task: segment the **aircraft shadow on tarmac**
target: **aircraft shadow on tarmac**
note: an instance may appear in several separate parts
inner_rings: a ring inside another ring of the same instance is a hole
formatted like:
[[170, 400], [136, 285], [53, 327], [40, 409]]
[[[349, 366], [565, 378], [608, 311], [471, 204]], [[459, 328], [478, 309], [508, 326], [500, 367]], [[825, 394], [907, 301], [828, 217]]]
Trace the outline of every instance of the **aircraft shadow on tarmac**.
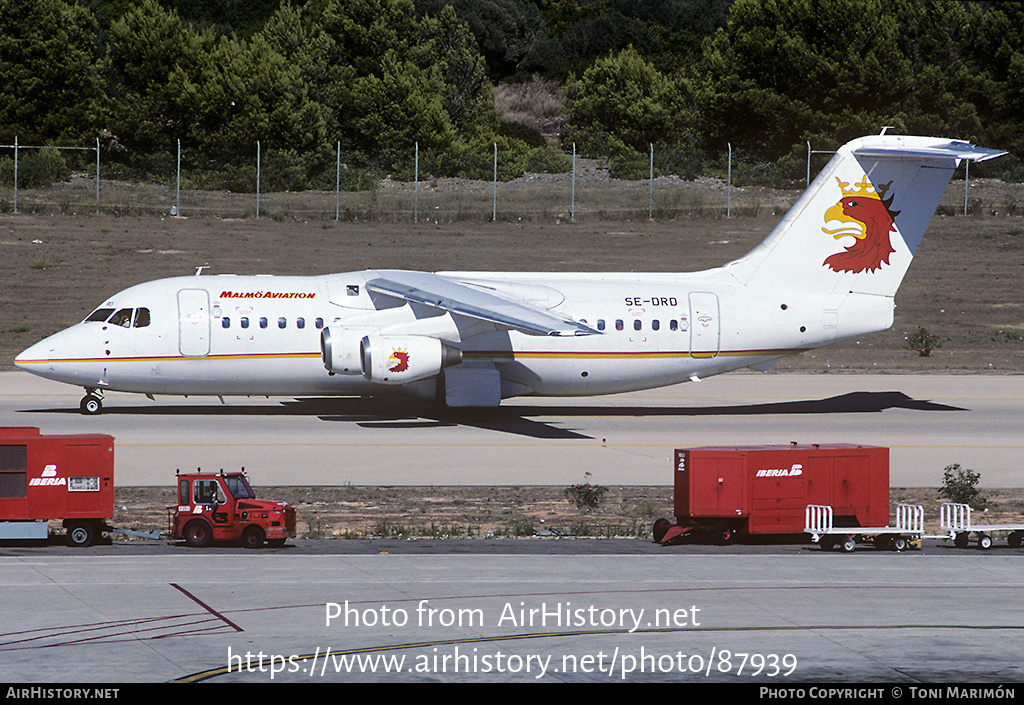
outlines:
[[[882, 392], [853, 392], [824, 399], [734, 405], [685, 407], [579, 405], [521, 405], [482, 409], [448, 409], [416, 400], [397, 398], [314, 397], [284, 401], [274, 405], [167, 405], [106, 406], [103, 415], [175, 416], [315, 416], [324, 421], [356, 424], [363, 428], [404, 429], [445, 428], [467, 426], [541, 439], [592, 439], [587, 435], [537, 419], [560, 417], [650, 418], [663, 417], [676, 418], [732, 416], [841, 414], [850, 413], [879, 413], [893, 408], [932, 412], [966, 411], [966, 409], [925, 400], [916, 400], [899, 391]], [[22, 413], [80, 413], [77, 409], [32, 409]]]

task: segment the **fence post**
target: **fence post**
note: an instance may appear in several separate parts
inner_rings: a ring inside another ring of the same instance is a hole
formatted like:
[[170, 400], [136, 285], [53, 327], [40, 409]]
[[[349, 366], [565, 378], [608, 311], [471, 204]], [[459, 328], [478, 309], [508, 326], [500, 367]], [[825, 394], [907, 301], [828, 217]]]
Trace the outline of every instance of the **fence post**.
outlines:
[[965, 166], [965, 176], [964, 199], [964, 215], [967, 216], [968, 206], [968, 198], [969, 176], [969, 169], [970, 159], [964, 160]]
[[494, 143], [493, 174], [492, 203], [492, 222], [496, 222], [496, 204], [497, 182], [498, 169], [497, 152], [497, 144]]
[[649, 167], [650, 165], [649, 188], [649, 220], [653, 220], [653, 180], [654, 176], [653, 157], [654, 156], [653, 149], [653, 143], [650, 143], [650, 160]]
[[18, 153], [19, 149], [18, 144], [18, 137], [15, 135], [14, 144], [14, 213], [18, 213]]
[[414, 223], [418, 223], [418, 186], [419, 182], [418, 177], [418, 167], [419, 159], [418, 140], [415, 144], [414, 169]]
[[100, 211], [100, 142], [98, 136], [96, 139], [96, 214], [99, 215]]
[[337, 152], [336, 175], [336, 218], [335, 216], [336, 223], [340, 218], [340, 170], [341, 166], [340, 157], [340, 139], [337, 143]]
[[174, 215], [181, 216], [180, 201], [181, 164], [181, 150], [180, 137], [177, 141], [176, 177], [176, 203]]
[[732, 152], [731, 143], [728, 143], [728, 159], [727, 182], [727, 218], [731, 218], [731, 172]]
[[571, 198], [571, 221], [575, 223], [575, 197], [576, 175], [576, 145], [573, 141], [572, 173]]
[[811, 159], [812, 150], [811, 143], [808, 139], [807, 144], [807, 154], [806, 177], [805, 188], [809, 186], [810, 177]]
[[260, 202], [261, 168], [261, 145], [260, 141], [257, 141], [257, 163], [256, 186], [256, 217], [260, 217]]

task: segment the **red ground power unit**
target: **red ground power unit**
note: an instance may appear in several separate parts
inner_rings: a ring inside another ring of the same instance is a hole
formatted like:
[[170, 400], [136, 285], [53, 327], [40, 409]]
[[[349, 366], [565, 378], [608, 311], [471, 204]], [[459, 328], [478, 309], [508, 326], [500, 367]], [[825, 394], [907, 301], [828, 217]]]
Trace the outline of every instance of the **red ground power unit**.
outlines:
[[790, 445], [783, 446], [748, 446], [687, 448], [675, 450], [674, 495], [675, 525], [662, 518], [655, 526], [655, 540], [667, 543], [696, 528], [712, 529], [719, 544], [726, 544], [743, 534], [803, 534], [807, 504], [829, 505], [833, 507], [836, 526], [886, 526], [889, 518], [889, 448], [843, 444]]
[[96, 434], [68, 435], [45, 435], [33, 427], [0, 428], [0, 539], [47, 539], [49, 519], [60, 519], [65, 528], [69, 545], [88, 546], [103, 529], [106, 519], [112, 518], [114, 503], [114, 438], [108, 435]]

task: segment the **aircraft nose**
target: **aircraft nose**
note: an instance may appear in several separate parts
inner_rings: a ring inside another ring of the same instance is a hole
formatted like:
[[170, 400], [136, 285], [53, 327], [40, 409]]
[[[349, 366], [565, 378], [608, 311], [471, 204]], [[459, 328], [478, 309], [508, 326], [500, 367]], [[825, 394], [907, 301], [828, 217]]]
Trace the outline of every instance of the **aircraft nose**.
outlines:
[[23, 351], [15, 358], [14, 363], [16, 367], [23, 369], [31, 370], [40, 363], [49, 362], [53, 357], [55, 353], [63, 347], [63, 331], [46, 338]]

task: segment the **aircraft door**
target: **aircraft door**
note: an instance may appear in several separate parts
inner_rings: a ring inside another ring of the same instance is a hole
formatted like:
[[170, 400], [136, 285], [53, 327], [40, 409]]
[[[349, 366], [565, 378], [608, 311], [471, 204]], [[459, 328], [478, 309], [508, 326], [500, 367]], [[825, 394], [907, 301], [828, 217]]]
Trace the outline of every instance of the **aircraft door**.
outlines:
[[693, 358], [713, 358], [719, 354], [720, 336], [719, 302], [716, 294], [708, 292], [693, 292], [689, 294], [690, 314], [690, 353]]
[[210, 353], [210, 315], [209, 296], [207, 291], [196, 289], [183, 289], [178, 292], [179, 327], [179, 349], [182, 355], [190, 357], [201, 357]]

